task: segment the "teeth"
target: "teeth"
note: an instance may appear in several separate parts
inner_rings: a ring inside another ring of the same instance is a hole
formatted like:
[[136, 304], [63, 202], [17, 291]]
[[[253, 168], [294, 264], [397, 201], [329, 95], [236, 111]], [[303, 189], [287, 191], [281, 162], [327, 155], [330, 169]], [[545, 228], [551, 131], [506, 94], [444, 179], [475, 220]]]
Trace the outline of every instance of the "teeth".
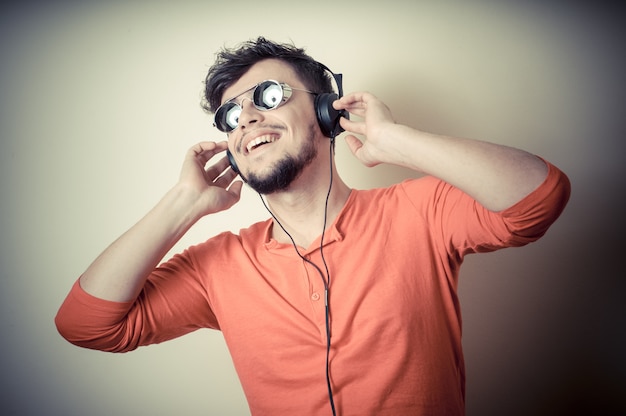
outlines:
[[265, 135], [257, 138], [256, 139], [249, 142], [246, 147], [247, 151], [249, 152], [258, 146], [265, 143], [272, 143], [276, 141], [276, 137], [269, 135]]

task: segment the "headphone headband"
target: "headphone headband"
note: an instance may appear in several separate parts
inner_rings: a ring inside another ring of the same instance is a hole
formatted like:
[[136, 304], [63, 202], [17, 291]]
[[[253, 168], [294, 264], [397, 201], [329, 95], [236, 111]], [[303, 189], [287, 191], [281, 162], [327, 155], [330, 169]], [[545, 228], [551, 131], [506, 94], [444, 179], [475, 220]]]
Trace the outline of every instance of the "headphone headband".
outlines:
[[335, 73], [328, 67], [322, 63], [317, 61], [315, 61], [320, 67], [332, 75], [332, 76], [335, 81], [336, 86], [337, 84], [337, 90], [339, 98], [343, 96], [342, 75], [341, 73]]

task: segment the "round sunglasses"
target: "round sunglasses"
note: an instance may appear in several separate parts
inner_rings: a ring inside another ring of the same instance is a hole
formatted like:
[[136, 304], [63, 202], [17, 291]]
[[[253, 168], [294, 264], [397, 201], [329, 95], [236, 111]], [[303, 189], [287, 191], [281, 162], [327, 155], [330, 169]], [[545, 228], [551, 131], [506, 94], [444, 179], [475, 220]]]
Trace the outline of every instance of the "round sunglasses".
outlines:
[[306, 92], [312, 94], [317, 94], [307, 90], [292, 87], [286, 84], [273, 80], [266, 80], [257, 84], [233, 98], [229, 99], [216, 110], [213, 125], [219, 130], [226, 133], [231, 132], [237, 128], [239, 124], [239, 118], [243, 107], [234, 100], [253, 90], [251, 103], [260, 111], [268, 111], [276, 109], [287, 101], [291, 96], [294, 90]]

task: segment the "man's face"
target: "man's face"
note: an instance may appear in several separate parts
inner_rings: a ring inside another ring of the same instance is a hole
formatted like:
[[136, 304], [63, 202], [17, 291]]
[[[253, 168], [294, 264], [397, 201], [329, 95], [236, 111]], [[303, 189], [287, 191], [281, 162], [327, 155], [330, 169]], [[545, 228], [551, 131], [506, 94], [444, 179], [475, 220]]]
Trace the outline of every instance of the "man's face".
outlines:
[[[313, 95], [299, 90], [306, 88], [289, 65], [277, 60], [264, 60], [254, 65], [237, 81], [223, 92], [222, 103], [233, 97], [242, 107], [237, 128], [229, 134], [229, 147], [243, 176], [247, 179], [248, 185], [260, 193], [267, 194], [286, 189], [317, 156], [317, 144], [321, 135], [317, 122], [313, 106]], [[294, 88], [292, 95], [284, 104], [273, 110], [267, 111], [258, 110], [251, 102], [252, 90], [238, 97], [238, 95], [264, 80], [274, 80], [285, 83]]]

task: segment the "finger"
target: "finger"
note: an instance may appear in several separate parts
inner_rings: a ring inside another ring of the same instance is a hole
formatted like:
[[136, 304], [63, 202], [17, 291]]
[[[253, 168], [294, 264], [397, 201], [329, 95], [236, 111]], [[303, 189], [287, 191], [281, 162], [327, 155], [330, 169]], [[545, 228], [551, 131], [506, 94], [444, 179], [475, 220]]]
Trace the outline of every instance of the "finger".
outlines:
[[364, 122], [343, 118], [343, 116], [340, 120], [340, 124], [342, 128], [346, 131], [358, 134], [366, 134], [366, 126]]
[[216, 154], [223, 151], [227, 150], [227, 142], [214, 142], [204, 141], [196, 144], [188, 150], [186, 157], [196, 159], [200, 163], [204, 165]]
[[243, 182], [241, 181], [236, 181], [232, 183], [228, 189], [228, 193], [229, 192], [235, 196], [237, 201], [239, 200], [243, 186]]
[[352, 135], [347, 135], [344, 140], [345, 140], [348, 147], [353, 154], [353, 155], [357, 156], [358, 151], [363, 147], [363, 144], [356, 136]]
[[351, 116], [355, 116], [360, 118], [364, 118], [366, 117], [367, 107], [366, 107], [362, 105], [348, 105], [346, 106], [341, 106], [336, 110], [341, 111], [347, 111]]
[[206, 175], [209, 180], [213, 181], [225, 172], [229, 168], [230, 164], [227, 158], [223, 157], [215, 163], [205, 169]]
[[333, 103], [335, 109], [355, 109], [361, 108], [363, 109], [367, 107], [367, 102], [373, 98], [372, 94], [365, 92], [356, 92], [345, 95]]
[[243, 183], [242, 181], [235, 181], [226, 190], [229, 196], [229, 199], [227, 203], [228, 207], [225, 207], [225, 209], [230, 207], [237, 203], [240, 199]]
[[216, 186], [221, 187], [225, 189], [228, 188], [238, 175], [237, 174], [232, 168], [228, 168], [218, 177], [212, 182]]
[[366, 116], [366, 110], [365, 108], [357, 107], [349, 107], [344, 110], [350, 113], [350, 115], [355, 116], [361, 118], [365, 118]]

